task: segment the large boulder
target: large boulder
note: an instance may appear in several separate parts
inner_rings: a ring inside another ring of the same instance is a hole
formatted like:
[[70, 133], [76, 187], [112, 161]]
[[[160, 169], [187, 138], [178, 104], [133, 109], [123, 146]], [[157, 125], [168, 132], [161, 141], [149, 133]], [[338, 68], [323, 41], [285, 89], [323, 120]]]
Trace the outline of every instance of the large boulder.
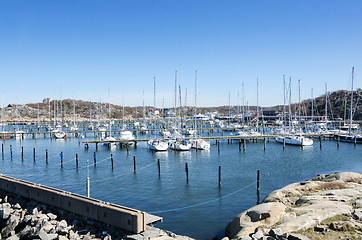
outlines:
[[227, 225], [225, 233], [230, 239], [235, 238], [242, 238], [250, 234], [254, 233], [255, 229], [259, 226], [267, 224], [272, 225], [279, 221], [281, 217], [285, 214], [285, 206], [283, 203], [275, 202], [269, 203], [263, 203], [259, 205], [255, 206], [240, 214], [236, 217]]

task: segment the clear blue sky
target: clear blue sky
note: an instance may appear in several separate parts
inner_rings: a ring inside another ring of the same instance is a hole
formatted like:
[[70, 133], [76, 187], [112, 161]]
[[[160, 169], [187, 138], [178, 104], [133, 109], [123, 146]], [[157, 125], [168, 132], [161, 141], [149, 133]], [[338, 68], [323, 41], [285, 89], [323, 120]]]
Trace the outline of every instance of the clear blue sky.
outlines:
[[113, 1], [73, 0], [0, 0], [0, 71], [1, 91], [4, 95], [5, 103], [22, 103], [37, 102], [48, 96], [54, 98], [71, 98], [98, 101], [108, 101], [108, 84], [110, 84], [111, 103], [122, 104], [122, 94], [126, 105], [142, 105], [142, 91], [145, 90], [145, 105], [153, 105], [153, 77], [156, 76], [157, 94], [157, 106], [161, 107], [163, 98], [166, 106], [173, 106], [175, 69], [178, 69], [178, 81], [184, 93], [187, 87], [187, 105], [194, 105], [194, 71], [198, 69], [198, 106], [228, 105], [228, 95], [230, 90], [232, 106], [238, 104], [237, 93], [241, 94], [241, 84], [245, 83], [245, 97], [249, 105], [256, 104], [256, 79], [259, 78], [259, 103], [264, 106], [283, 104], [283, 74], [292, 78], [292, 102], [298, 101], [297, 79], [301, 80], [301, 99], [310, 98], [312, 87], [316, 96], [324, 94], [324, 86], [327, 81], [329, 91], [350, 88], [351, 68], [355, 67], [355, 87], [361, 87], [362, 55], [362, 0], [267, 0], [263, 1], [251, 0], [142, 0]]

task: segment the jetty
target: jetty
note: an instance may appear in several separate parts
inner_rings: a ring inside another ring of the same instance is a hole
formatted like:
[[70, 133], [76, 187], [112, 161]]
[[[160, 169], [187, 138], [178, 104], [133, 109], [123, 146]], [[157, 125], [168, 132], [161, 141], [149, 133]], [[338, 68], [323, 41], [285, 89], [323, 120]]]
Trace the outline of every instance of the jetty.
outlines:
[[103, 223], [108, 224], [129, 232], [136, 233], [140, 233], [145, 231], [147, 225], [152, 225], [158, 222], [162, 222], [164, 218], [150, 214], [143, 211], [130, 208], [110, 203], [73, 193], [42, 185], [14, 178], [0, 174], [0, 189], [23, 197], [74, 213]]

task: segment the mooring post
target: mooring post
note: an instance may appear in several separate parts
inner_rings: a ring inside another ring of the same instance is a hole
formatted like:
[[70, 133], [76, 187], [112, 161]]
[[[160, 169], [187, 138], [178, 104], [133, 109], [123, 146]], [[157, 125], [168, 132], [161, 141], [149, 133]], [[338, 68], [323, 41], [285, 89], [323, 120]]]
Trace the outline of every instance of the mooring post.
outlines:
[[355, 136], [354, 139], [354, 145], [356, 148], [357, 140], [357, 136]]
[[337, 146], [339, 149], [340, 141], [340, 137], [338, 135], [337, 142]]
[[61, 167], [63, 167], [63, 152], [60, 153], [61, 163]]
[[113, 170], [113, 154], [111, 154], [111, 166]]
[[96, 166], [96, 153], [95, 151], [93, 155], [94, 159], [94, 166]]
[[78, 153], [76, 153], [76, 168], [78, 168]]
[[218, 184], [220, 188], [221, 185], [221, 166], [219, 165], [218, 179]]
[[218, 153], [220, 153], [220, 140], [218, 140]]
[[33, 149], [33, 161], [35, 162], [36, 161], [35, 156], [35, 151], [36, 151], [34, 147]]
[[157, 162], [158, 168], [158, 174], [160, 178], [160, 160], [159, 158]]
[[241, 139], [239, 139], [239, 144], [238, 142], [239, 147], [239, 151], [241, 151]]
[[246, 140], [244, 137], [243, 142], [243, 152], [246, 152]]
[[266, 151], [266, 138], [264, 138], [264, 151]]
[[283, 139], [283, 150], [285, 150], [285, 136]]
[[12, 160], [12, 145], [10, 145], [10, 156]]
[[23, 151], [23, 146], [21, 146], [21, 155], [22, 161], [24, 156]]
[[[2, 159], [4, 159], [4, 144], [2, 142]], [[5, 138], [4, 137], [4, 139], [5, 139]]]
[[186, 176], [187, 184], [189, 179], [188, 176], [188, 164], [186, 161], [185, 168]]
[[320, 144], [320, 149], [322, 149], [322, 138], [320, 134], [319, 138]]
[[96, 152], [98, 149], [98, 143], [96, 143]]
[[87, 175], [86, 188], [87, 196], [89, 199], [90, 195], [90, 184], [89, 169], [89, 162], [87, 159]]
[[46, 149], [46, 154], [45, 152], [46, 157], [45, 155], [46, 159], [46, 164], [48, 164], [48, 149]]
[[136, 171], [136, 158], [137, 157], [133, 156], [134, 168], [134, 174]]
[[260, 171], [258, 168], [257, 173], [257, 204], [259, 204], [260, 200]]

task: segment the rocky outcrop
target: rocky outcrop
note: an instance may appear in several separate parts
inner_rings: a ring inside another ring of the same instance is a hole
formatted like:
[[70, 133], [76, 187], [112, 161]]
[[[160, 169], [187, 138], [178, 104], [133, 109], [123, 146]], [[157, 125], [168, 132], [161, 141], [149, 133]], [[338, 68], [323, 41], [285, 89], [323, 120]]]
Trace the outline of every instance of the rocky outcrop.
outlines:
[[267, 196], [261, 204], [251, 208], [240, 214], [231, 221], [228, 225], [225, 232], [227, 237], [231, 239], [308, 239], [308, 237], [314, 238], [314, 234], [332, 235], [324, 239], [337, 239], [341, 234], [358, 238], [362, 236], [362, 175], [357, 173], [346, 172], [326, 175], [320, 175], [310, 180], [291, 184], [281, 189], [274, 191]]
[[15, 240], [23, 239], [60, 240], [65, 240], [69, 239], [74, 240], [96, 240], [126, 239], [134, 240], [153, 239], [166, 240], [171, 239], [188, 240], [191, 238], [177, 235], [173, 233], [149, 226], [148, 225], [145, 232], [138, 234], [132, 234], [108, 225], [98, 222], [67, 212], [29, 200], [10, 194], [0, 191], [0, 239]]

